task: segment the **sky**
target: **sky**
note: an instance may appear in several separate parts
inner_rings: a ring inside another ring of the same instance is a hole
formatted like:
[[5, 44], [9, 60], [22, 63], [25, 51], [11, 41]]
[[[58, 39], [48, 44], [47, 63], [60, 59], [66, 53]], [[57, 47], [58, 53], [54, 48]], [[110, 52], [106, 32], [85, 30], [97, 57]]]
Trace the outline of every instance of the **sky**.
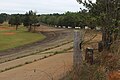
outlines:
[[84, 8], [83, 6], [79, 4], [76, 0], [0, 0], [0, 13], [6, 13], [10, 14], [19, 13], [24, 14], [24, 13], [29, 11], [30, 10], [36, 11], [38, 14], [43, 14], [58, 13], [64, 13], [68, 11], [75, 12], [80, 11], [80, 8]]

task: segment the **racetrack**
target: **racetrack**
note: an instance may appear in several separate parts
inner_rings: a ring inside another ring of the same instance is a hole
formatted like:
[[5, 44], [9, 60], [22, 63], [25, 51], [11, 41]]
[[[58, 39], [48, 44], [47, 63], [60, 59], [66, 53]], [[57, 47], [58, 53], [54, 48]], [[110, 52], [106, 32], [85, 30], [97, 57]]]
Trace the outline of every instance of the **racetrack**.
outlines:
[[[62, 39], [69, 36], [68, 34], [69, 32], [67, 32], [67, 30], [62, 30], [62, 29], [55, 29], [53, 27], [52, 32], [51, 29], [49, 29], [49, 26], [48, 29], [46, 31], [41, 31], [41, 27], [37, 29], [37, 33], [39, 34], [39, 33], [41, 33], [47, 37], [43, 40], [42, 41], [38, 41], [30, 44], [24, 45], [16, 48], [9, 49], [4, 51], [0, 51], [0, 56], [9, 55], [9, 54], [13, 54], [17, 52], [19, 52], [28, 49], [36, 47], [36, 46], [39, 47], [40, 45], [42, 45], [42, 44], [47, 44], [52, 42], [53, 43], [55, 41], [59, 39]], [[43, 26], [44, 27], [44, 26]], [[46, 26], [45, 27], [46, 27]], [[53, 41], [53, 42], [52, 41]]]
[[[42, 41], [40, 41], [30, 44], [18, 47], [19, 48], [10, 49], [6, 51], [2, 52], [0, 52], [1, 55], [0, 60], [1, 64], [0, 65], [0, 69], [2, 70], [18, 65], [25, 63], [27, 61], [35, 61], [33, 60], [41, 58], [43, 57], [50, 54], [43, 54], [46, 53], [58, 51], [63, 51], [71, 46], [72, 46], [73, 43], [71, 42], [73, 39], [73, 35], [72, 37], [73, 32], [72, 31], [74, 30], [62, 29], [58, 29], [50, 27], [44, 26], [43, 26], [37, 29], [38, 34], [39, 32], [45, 35], [47, 37]], [[44, 60], [37, 61], [34, 63], [33, 63], [26, 65], [13, 69], [0, 73], [0, 79], [5, 80], [49, 80], [49, 78], [54, 78], [56, 80], [61, 77], [65, 75], [63, 74], [66, 73], [65, 66], [67, 70], [69, 66], [71, 69], [72, 61], [72, 53], [67, 53], [65, 54], [59, 54], [51, 57], [47, 59], [42, 59]], [[47, 48], [51, 48], [51, 49], [50, 50], [46, 50], [35, 55], [29, 55], [30, 54], [34, 52], [46, 49]], [[19, 58], [21, 59], [16, 59], [16, 57], [19, 57], [24, 55], [28, 55], [29, 56], [23, 57]], [[58, 70], [59, 72], [60, 73], [55, 73], [55, 70]], [[55, 74], [50, 77], [49, 75], [52, 74]], [[20, 69], [20, 71], [19, 73], [18, 69]], [[23, 70], [21, 70], [22, 67], [23, 67]], [[25, 70], [25, 74], [23, 74], [24, 72]], [[40, 75], [37, 75], [35, 74], [39, 74]], [[30, 65], [31, 67], [31, 68], [29, 67]], [[49, 71], [51, 73], [49, 74]], [[56, 45], [61, 45], [59, 46]], [[56, 47], [53, 46], [58, 46]], [[34, 77], [29, 77], [32, 76]], [[52, 49], [51, 47], [53, 47]], [[67, 59], [66, 57], [67, 55]], [[26, 70], [25, 68], [26, 66]], [[32, 74], [31, 72], [32, 70]], [[48, 75], [46, 75], [47, 73]], [[33, 76], [35, 75], [35, 77]], [[67, 43], [68, 42], [70, 43]], [[65, 43], [67, 44], [64, 44]], [[58, 59], [60, 60], [57, 60]], [[9, 61], [10, 60], [12, 61]], [[38, 63], [39, 62], [41, 63]], [[38, 69], [40, 70], [37, 70]], [[14, 75], [15, 74], [17, 75]], [[21, 75], [18, 75], [19, 74]], [[64, 75], [61, 75], [62, 74]], [[12, 77], [13, 76], [15, 77]]]
[[36, 29], [38, 34], [41, 33], [47, 37], [45, 39], [41, 41], [37, 41], [37, 42], [25, 45], [15, 48], [6, 50], [7, 51], [1, 51], [0, 54], [1, 58], [0, 56], [0, 63], [2, 63], [10, 60], [15, 59], [19, 57], [28, 55], [32, 54], [36, 52], [42, 51], [48, 48], [49, 48], [65, 43], [71, 41], [73, 38], [72, 33], [73, 35], [73, 30], [63, 29], [57, 29], [52, 27], [48, 27], [43, 25], [41, 26]]
[[[69, 43], [64, 44], [53, 48], [51, 48], [42, 52], [36, 53], [38, 54], [31, 55], [18, 59], [17, 59], [0, 64], [0, 69], [2, 70], [10, 68], [10, 67], [25, 63], [27, 61], [32, 61], [32, 63], [28, 64], [24, 64], [24, 65], [13, 68], [0, 73], [0, 79], [5, 80], [58, 80], [67, 74], [67, 71], [70, 71], [71, 67], [72, 69], [73, 61], [73, 49], [69, 50], [70, 51], [63, 52], [60, 54], [59, 54], [45, 58], [46, 59], [35, 60], [43, 57], [45, 56], [43, 55], [47, 55], [52, 53], [52, 54], [56, 51], [63, 51], [71, 46], [73, 46], [73, 42], [70, 42], [73, 38], [73, 30], [63, 29], [53, 29], [55, 28], [49, 29], [46, 26], [42, 26], [46, 28], [48, 29], [46, 29], [37, 29], [41, 32], [46, 35], [51, 35], [44, 40], [33, 44], [29, 44], [28, 46], [32, 45], [34, 46], [24, 48], [23, 51], [19, 51], [21, 52], [21, 54], [15, 53], [1, 57], [1, 60], [6, 58], [7, 59], [13, 58], [17, 56], [29, 54], [39, 49], [40, 50], [51, 47], [61, 44], [65, 42], [69, 42]], [[101, 36], [99, 33], [94, 39], [90, 41], [90, 43], [95, 42], [95, 47], [93, 44], [92, 47], [96, 48], [96, 45], [99, 40], [100, 40]], [[90, 39], [89, 37], [93, 37], [95, 35], [91, 35], [89, 32], [85, 35], [87, 35], [85, 38], [86, 41]], [[92, 46], [87, 44], [83, 47], [90, 46]], [[23, 47], [25, 47], [24, 45]]]

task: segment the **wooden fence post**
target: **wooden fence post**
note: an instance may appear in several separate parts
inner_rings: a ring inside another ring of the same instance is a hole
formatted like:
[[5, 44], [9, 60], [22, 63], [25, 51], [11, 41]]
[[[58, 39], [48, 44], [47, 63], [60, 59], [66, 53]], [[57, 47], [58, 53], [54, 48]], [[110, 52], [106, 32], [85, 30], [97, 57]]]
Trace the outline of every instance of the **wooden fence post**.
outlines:
[[76, 68], [78, 65], [78, 67], [82, 64], [83, 60], [81, 48], [82, 43], [83, 39], [83, 31], [81, 30], [75, 30], [74, 33], [74, 51], [73, 60], [73, 64]]
[[83, 31], [81, 30], [75, 30], [74, 33], [74, 48], [73, 61], [73, 67], [74, 71], [73, 80], [78, 80], [79, 78], [79, 76], [77, 75], [81, 74], [81, 70], [83, 62], [82, 52], [81, 48], [82, 50], [82, 45], [81, 47], [83, 40]]
[[93, 48], [88, 47], [87, 49], [86, 47], [85, 58], [86, 62], [92, 65], [94, 63], [93, 60], [93, 55], [94, 53]]

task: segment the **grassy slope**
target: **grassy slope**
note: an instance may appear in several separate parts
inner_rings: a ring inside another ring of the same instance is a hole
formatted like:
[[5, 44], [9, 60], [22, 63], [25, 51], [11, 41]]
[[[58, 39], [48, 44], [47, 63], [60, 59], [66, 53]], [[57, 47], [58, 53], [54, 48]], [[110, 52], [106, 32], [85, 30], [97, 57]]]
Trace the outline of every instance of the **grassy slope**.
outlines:
[[[0, 50], [3, 50], [16, 47], [26, 44], [38, 41], [44, 39], [45, 37], [45, 36], [41, 34], [26, 32], [28, 31], [24, 28], [22, 27], [17, 30], [19, 31], [13, 30], [0, 30]], [[12, 35], [5, 35], [5, 33], [15, 33]]]

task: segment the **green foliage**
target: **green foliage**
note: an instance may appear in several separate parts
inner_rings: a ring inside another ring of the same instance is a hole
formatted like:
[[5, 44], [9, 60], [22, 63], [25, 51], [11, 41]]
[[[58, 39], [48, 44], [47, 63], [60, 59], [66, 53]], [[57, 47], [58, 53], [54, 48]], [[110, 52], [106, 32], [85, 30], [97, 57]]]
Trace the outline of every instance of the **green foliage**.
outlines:
[[17, 26], [16, 27], [16, 31], [17, 30], [19, 25], [21, 25], [21, 18], [19, 14], [15, 14], [11, 15], [11, 16], [8, 23], [12, 26], [13, 25]]
[[6, 21], [7, 21], [8, 16], [9, 15], [5, 13], [1, 13], [0, 16], [0, 24], [1, 24]]
[[76, 27], [76, 19], [78, 19], [75, 15], [75, 14], [68, 12], [64, 15], [64, 17], [63, 22], [64, 20], [64, 25], [67, 26]]
[[23, 24], [23, 25], [27, 27], [29, 32], [32, 30], [32, 26], [33, 26], [38, 23], [38, 15], [37, 17], [36, 12], [33, 12], [32, 10], [28, 12], [27, 11], [24, 17]]
[[39, 18], [40, 22], [50, 25], [55, 26], [59, 26], [64, 27], [62, 26], [68, 27], [69, 26], [74, 28], [75, 27], [85, 27], [83, 26], [87, 25], [86, 18], [87, 20], [87, 15], [88, 15], [86, 11], [84, 10], [80, 12], [67, 12], [64, 14], [54, 14], [40, 15]]
[[109, 48], [112, 44], [113, 42], [114, 44], [114, 41], [118, 40], [120, 36], [119, 33], [120, 35], [120, 23], [119, 25], [120, 19], [120, 0], [96, 0], [95, 4], [94, 2], [93, 4], [92, 0], [77, 0], [79, 3], [84, 5], [87, 9], [89, 13], [90, 18], [88, 19], [91, 20], [87, 22], [91, 22], [88, 24], [92, 24], [89, 26], [92, 28], [94, 28], [95, 24], [96, 26], [100, 26], [102, 29], [102, 39], [104, 46], [102, 46], [106, 49], [104, 50], [110, 50], [110, 48]]
[[95, 4], [94, 2], [93, 4], [92, 0], [77, 0], [79, 3], [84, 5], [87, 9], [92, 17], [95, 16], [97, 22], [96, 22], [99, 26], [106, 27], [111, 27], [113, 30], [112, 26], [113, 28], [113, 26], [118, 27], [118, 23], [120, 20], [120, 0], [96, 0]]
[[29, 26], [30, 24], [30, 18], [28, 13], [26, 13], [24, 17], [23, 24], [25, 26]]
[[1, 25], [4, 21], [4, 20], [0, 14], [0, 23]]

